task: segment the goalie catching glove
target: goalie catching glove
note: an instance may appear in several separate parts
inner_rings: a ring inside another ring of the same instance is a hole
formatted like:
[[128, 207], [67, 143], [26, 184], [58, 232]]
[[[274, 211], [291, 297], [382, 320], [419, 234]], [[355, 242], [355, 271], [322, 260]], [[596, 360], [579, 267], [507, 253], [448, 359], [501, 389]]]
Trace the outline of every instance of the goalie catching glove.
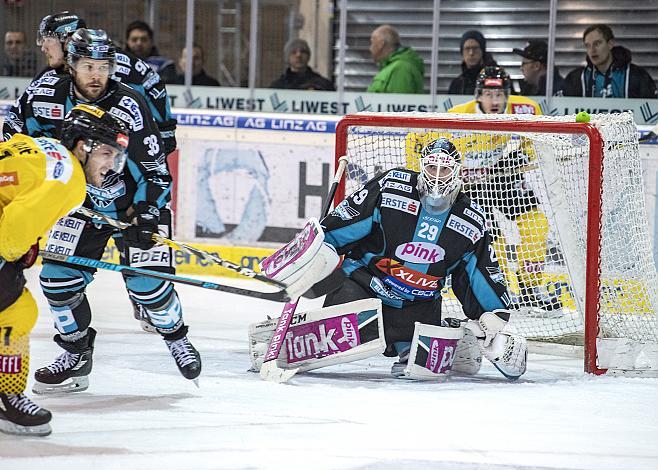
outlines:
[[502, 317], [509, 317], [509, 312], [502, 310], [495, 310], [491, 312], [484, 312], [477, 321], [470, 321], [464, 326], [474, 334], [483, 356], [493, 363], [496, 368], [507, 378], [511, 380], [517, 379], [526, 372], [527, 354], [527, 345], [524, 337], [503, 331], [508, 321]]
[[316, 283], [330, 275], [340, 264], [340, 259], [334, 247], [324, 242], [324, 233], [317, 219], [311, 218], [302, 230], [292, 241], [264, 260], [260, 264], [261, 270], [267, 277], [287, 284], [287, 290], [291, 298], [298, 298], [307, 291]]

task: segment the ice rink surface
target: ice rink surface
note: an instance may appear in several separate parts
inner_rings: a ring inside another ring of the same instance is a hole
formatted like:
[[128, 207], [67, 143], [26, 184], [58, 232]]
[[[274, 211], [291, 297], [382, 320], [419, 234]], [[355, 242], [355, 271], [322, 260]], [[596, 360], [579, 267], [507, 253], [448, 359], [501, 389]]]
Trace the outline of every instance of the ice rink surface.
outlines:
[[[392, 360], [383, 356], [296, 376], [287, 384], [267, 383], [248, 370], [247, 324], [279, 314], [283, 305], [191, 287], [178, 286], [191, 339], [204, 358], [199, 389], [180, 375], [160, 336], [142, 332], [135, 321], [119, 274], [100, 272], [88, 291], [94, 314], [92, 325], [98, 330], [89, 390], [78, 394], [32, 398], [53, 412], [52, 435], [43, 439], [0, 435], [0, 468], [4, 470], [139, 469], [291, 468], [310, 469], [498, 469], [557, 468], [580, 469], [658, 469], [658, 379], [638, 379], [586, 376], [579, 359], [530, 354], [528, 372], [516, 383], [507, 382], [488, 362], [475, 378], [453, 378], [445, 383], [420, 383], [394, 379], [388, 374]], [[32, 337], [32, 370], [50, 363], [61, 351], [51, 340], [54, 330], [37, 282], [39, 267], [28, 271], [29, 285], [40, 305], [40, 317]], [[321, 305], [317, 300], [300, 303], [300, 311]]]

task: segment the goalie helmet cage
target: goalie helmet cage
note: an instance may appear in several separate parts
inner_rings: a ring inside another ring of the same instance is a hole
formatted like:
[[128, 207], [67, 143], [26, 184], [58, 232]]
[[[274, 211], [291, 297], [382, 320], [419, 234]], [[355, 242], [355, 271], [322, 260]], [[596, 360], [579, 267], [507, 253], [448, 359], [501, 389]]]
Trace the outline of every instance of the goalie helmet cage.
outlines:
[[[348, 155], [349, 165], [334, 200], [336, 205], [366, 181], [392, 168], [403, 167], [417, 170], [418, 152], [428, 141], [439, 136], [450, 136], [464, 157], [464, 189], [482, 206], [492, 207], [489, 213], [500, 236], [493, 237], [497, 255], [506, 274], [511, 298], [521, 299], [521, 278], [534, 269], [540, 273], [541, 289], [560, 300], [561, 309], [519, 308], [512, 317], [511, 324], [530, 340], [583, 345], [585, 371], [593, 374], [654, 375], [658, 374], [658, 278], [651, 250], [636, 126], [630, 113], [592, 115], [589, 123], [577, 123], [574, 116], [499, 115], [419, 113], [358, 113], [343, 117], [336, 126], [336, 165], [341, 156]], [[500, 210], [503, 205], [521, 201], [495, 200], [505, 180], [531, 188], [540, 203]], [[447, 293], [444, 297], [443, 315], [463, 314], [456, 300]], [[524, 252], [533, 242], [542, 248], [541, 260]], [[479, 193], [471, 192], [485, 187], [490, 189]], [[532, 235], [533, 216], [537, 226]]]

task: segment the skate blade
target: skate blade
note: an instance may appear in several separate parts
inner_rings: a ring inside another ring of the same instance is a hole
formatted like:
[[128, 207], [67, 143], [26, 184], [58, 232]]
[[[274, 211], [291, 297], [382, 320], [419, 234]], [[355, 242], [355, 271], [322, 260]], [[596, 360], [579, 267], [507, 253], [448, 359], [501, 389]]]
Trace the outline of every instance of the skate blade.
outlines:
[[153, 326], [149, 323], [141, 319], [140, 324], [141, 328], [144, 332], [151, 333], [158, 333], [155, 327]]
[[260, 371], [260, 375], [263, 380], [271, 381], [277, 383], [282, 383], [288, 380], [298, 372], [299, 368], [291, 369], [282, 369], [276, 364], [276, 360], [272, 360], [264, 363], [261, 367]]
[[0, 420], [0, 431], [9, 434], [23, 436], [47, 436], [51, 434], [52, 430], [49, 423], [46, 423], [41, 425], [29, 426], [25, 426], [1, 419]]
[[200, 378], [196, 378], [192, 380], [192, 381], [197, 388], [200, 388], [199, 379]]
[[89, 385], [89, 380], [87, 376], [82, 377], [76, 377], [70, 378], [59, 384], [47, 384], [36, 381], [33, 386], [32, 391], [37, 394], [43, 395], [54, 394], [80, 392], [86, 390]]

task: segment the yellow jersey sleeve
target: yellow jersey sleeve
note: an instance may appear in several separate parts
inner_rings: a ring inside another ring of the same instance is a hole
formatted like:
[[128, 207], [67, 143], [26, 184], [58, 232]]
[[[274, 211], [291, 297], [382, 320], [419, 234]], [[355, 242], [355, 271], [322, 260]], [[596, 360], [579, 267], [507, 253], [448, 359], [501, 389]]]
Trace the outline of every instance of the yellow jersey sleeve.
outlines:
[[62, 217], [81, 205], [84, 201], [86, 193], [86, 182], [83, 169], [78, 160], [56, 140], [44, 138], [33, 138], [17, 133], [11, 140], [0, 144], [0, 257], [12, 261], [19, 258]]

